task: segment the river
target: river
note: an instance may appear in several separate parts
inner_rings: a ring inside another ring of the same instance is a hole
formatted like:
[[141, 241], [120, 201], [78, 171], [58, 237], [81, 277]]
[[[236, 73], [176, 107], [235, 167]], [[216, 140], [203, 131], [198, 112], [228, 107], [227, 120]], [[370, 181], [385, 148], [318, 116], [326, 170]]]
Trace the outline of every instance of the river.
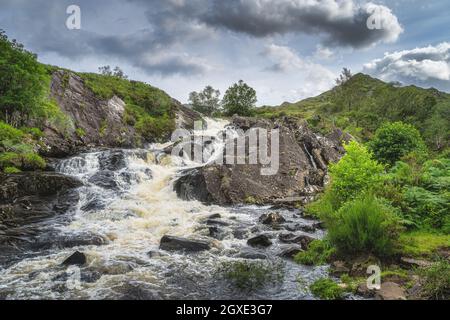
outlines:
[[[168, 155], [162, 151], [168, 145], [152, 145], [147, 148], [134, 150], [107, 150], [81, 154], [71, 158], [58, 161], [55, 168], [58, 172], [83, 180], [84, 186], [78, 189], [80, 200], [74, 209], [66, 213], [64, 218], [52, 221], [51, 233], [67, 239], [95, 239], [90, 242], [69, 248], [56, 244], [52, 248], [28, 255], [19, 261], [0, 269], [0, 296], [6, 299], [313, 299], [306, 286], [318, 278], [327, 276], [327, 267], [305, 267], [278, 256], [284, 245], [276, 240], [280, 232], [257, 222], [262, 214], [275, 211], [281, 213], [285, 218], [298, 224], [311, 225], [314, 221], [303, 219], [296, 210], [272, 209], [268, 206], [236, 206], [232, 207], [208, 206], [196, 201], [185, 201], [178, 198], [173, 186], [176, 179], [182, 171], [195, 165], [185, 158]], [[243, 291], [221, 275], [221, 264], [228, 262], [242, 261], [238, 254], [248, 249], [247, 239], [251, 236], [262, 232], [270, 235], [275, 239], [273, 245], [264, 251], [266, 262], [280, 266], [283, 276], [281, 280], [251, 291]], [[159, 251], [159, 243], [164, 235], [213, 240], [213, 249], [201, 253], [189, 254]], [[62, 262], [76, 251], [84, 252], [88, 262], [82, 268], [61, 266]], [[208, 135], [218, 136], [227, 125], [225, 121], [208, 119]], [[220, 218], [218, 224], [220, 236], [211, 237], [211, 223], [205, 222], [213, 215]], [[221, 147], [217, 142], [212, 144], [211, 155]], [[319, 230], [309, 235], [320, 239], [323, 232]]]

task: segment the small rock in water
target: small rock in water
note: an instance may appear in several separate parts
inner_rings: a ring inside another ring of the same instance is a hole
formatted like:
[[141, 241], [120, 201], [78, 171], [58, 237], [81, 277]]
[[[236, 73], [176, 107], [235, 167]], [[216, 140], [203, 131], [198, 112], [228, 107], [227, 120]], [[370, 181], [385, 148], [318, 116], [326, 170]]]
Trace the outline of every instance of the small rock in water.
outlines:
[[66, 260], [61, 264], [65, 266], [76, 265], [81, 266], [85, 264], [87, 260], [85, 254], [78, 251], [76, 251], [76, 252], [66, 259]]
[[303, 251], [301, 246], [299, 245], [290, 245], [282, 248], [282, 250], [279, 255], [281, 257], [292, 259], [294, 256]]
[[221, 215], [219, 214], [214, 214], [212, 215], [211, 215], [207, 218], [210, 219], [221, 219]]
[[268, 258], [268, 256], [262, 252], [255, 250], [249, 249], [244, 248], [240, 253], [235, 256], [235, 257], [244, 259], [253, 260], [264, 260]]
[[286, 219], [279, 213], [271, 213], [269, 214], [263, 214], [259, 219], [261, 223], [268, 225], [278, 224], [286, 222]]
[[315, 240], [315, 239], [306, 235], [297, 235], [290, 233], [286, 234], [280, 234], [279, 236], [279, 240], [284, 243], [293, 244], [299, 244], [301, 245], [303, 250], [307, 250], [309, 246], [310, 243]]
[[198, 252], [212, 249], [209, 243], [205, 241], [199, 240], [194, 240], [176, 237], [169, 236], [165, 236], [161, 239], [160, 246], [160, 250], [173, 251], [177, 251]]
[[265, 235], [259, 235], [257, 236], [252, 238], [247, 241], [248, 245], [252, 246], [253, 247], [268, 247], [272, 245], [272, 243], [269, 238]]

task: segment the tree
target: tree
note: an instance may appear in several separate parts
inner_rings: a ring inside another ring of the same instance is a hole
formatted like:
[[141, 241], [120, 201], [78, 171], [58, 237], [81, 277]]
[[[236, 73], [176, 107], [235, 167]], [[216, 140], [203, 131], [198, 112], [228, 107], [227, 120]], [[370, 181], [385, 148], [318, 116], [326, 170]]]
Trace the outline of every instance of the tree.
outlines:
[[225, 115], [230, 116], [236, 115], [246, 116], [250, 116], [253, 114], [253, 110], [257, 101], [256, 91], [245, 83], [242, 79], [239, 82], [235, 84], [227, 90], [224, 97], [222, 102], [224, 110]]
[[100, 74], [107, 76], [113, 76], [122, 79], [128, 79], [128, 76], [126, 75], [125, 74], [121, 68], [117, 66], [112, 70], [110, 66], [108, 64], [107, 66], [103, 66], [98, 68]]
[[37, 57], [32, 53], [25, 50], [23, 46], [15, 40], [9, 40], [4, 31], [0, 30], [0, 118], [15, 127], [21, 126], [25, 124], [31, 115], [36, 115], [44, 104], [46, 90], [50, 80], [46, 69], [37, 61]]
[[381, 181], [384, 170], [384, 167], [371, 157], [373, 156], [366, 147], [355, 141], [352, 141], [345, 146], [347, 154], [336, 164], [332, 164], [330, 167], [330, 174], [332, 182], [330, 192], [332, 192], [337, 202], [337, 208], [348, 200], [354, 199], [357, 195], [375, 185]]
[[381, 162], [391, 166], [404, 157], [413, 152], [424, 153], [426, 152], [426, 148], [419, 131], [414, 126], [400, 122], [396, 122], [394, 123], [387, 123], [385, 124], [377, 130], [373, 138], [369, 143], [369, 147], [372, 151], [376, 159]]
[[220, 109], [220, 90], [215, 90], [212, 86], [207, 86], [203, 91], [199, 92], [191, 92], [189, 96], [189, 100], [192, 105], [194, 110], [203, 114], [207, 116], [211, 116]]
[[343, 70], [339, 77], [335, 80], [337, 85], [340, 86], [344, 84], [354, 76], [352, 74], [350, 70], [351, 69], [343, 68]]

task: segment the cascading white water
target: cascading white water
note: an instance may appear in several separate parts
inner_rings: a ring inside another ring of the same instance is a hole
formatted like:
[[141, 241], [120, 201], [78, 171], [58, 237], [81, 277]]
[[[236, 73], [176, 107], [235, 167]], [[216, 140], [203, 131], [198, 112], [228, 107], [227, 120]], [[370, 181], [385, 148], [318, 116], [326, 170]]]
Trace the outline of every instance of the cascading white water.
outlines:
[[[112, 150], [83, 154], [60, 162], [56, 168], [58, 172], [76, 177], [84, 182], [84, 186], [79, 189], [80, 200], [69, 224], [58, 228], [60, 233], [69, 236], [93, 234], [104, 239], [104, 245], [87, 245], [75, 248], [56, 248], [46, 255], [23, 260], [8, 268], [0, 271], [0, 293], [11, 299], [68, 299], [94, 299], [127, 297], [134, 290], [145, 290], [147, 298], [227, 298], [236, 297], [233, 291], [227, 293], [226, 289], [212, 282], [214, 273], [220, 261], [232, 259], [246, 244], [246, 237], [235, 237], [236, 231], [246, 234], [255, 226], [260, 215], [268, 211], [268, 207], [246, 207], [226, 208], [218, 206], [206, 206], [196, 201], [185, 201], [178, 198], [173, 188], [173, 182], [180, 170], [201, 165], [189, 161], [184, 157], [166, 155], [162, 150], [168, 145], [153, 145], [147, 150]], [[209, 236], [209, 228], [204, 221], [213, 214], [219, 214], [228, 225], [221, 241], [213, 241], [213, 250], [195, 255], [185, 255], [177, 253], [163, 253], [150, 257], [148, 252], [158, 252], [160, 239], [165, 235], [200, 238]], [[291, 263], [286, 280], [276, 292], [266, 292], [259, 297], [302, 298], [307, 294], [297, 289], [296, 277], [300, 271], [306, 278], [324, 275], [325, 268], [309, 270]], [[207, 129], [202, 135], [217, 137], [207, 147], [207, 164], [223, 153], [224, 145], [221, 133], [227, 125], [227, 121], [207, 119]], [[88, 261], [74, 287], [67, 287], [68, 272], [59, 265], [76, 250], [86, 253]], [[279, 246], [275, 245], [268, 251], [275, 256]], [[229, 136], [235, 137], [236, 132], [229, 128]], [[286, 216], [293, 213], [285, 212]]]

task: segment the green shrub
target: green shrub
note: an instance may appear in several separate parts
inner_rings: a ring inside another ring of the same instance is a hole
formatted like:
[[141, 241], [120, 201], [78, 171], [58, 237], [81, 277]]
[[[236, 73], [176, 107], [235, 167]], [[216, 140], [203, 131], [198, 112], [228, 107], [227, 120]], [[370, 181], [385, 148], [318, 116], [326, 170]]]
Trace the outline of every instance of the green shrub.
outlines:
[[142, 135], [142, 137], [148, 141], [153, 141], [168, 138], [175, 128], [174, 120], [168, 117], [156, 118], [149, 116], [145, 116], [138, 120], [135, 127], [137, 131]]
[[0, 121], [0, 143], [7, 140], [12, 142], [15, 143], [21, 142], [25, 134], [20, 130], [15, 128], [7, 124], [2, 121]]
[[25, 170], [32, 170], [43, 169], [46, 167], [46, 163], [44, 159], [43, 159], [38, 155], [34, 153], [30, 153], [20, 154], [12, 152], [6, 152], [4, 153], [0, 153], [0, 168], [4, 168], [11, 167], [19, 168]]
[[309, 287], [313, 295], [323, 300], [338, 300], [342, 299], [344, 294], [345, 294], [345, 290], [339, 286], [336, 282], [328, 278], [324, 278], [316, 281]]
[[76, 134], [78, 138], [82, 138], [86, 136], [86, 134], [85, 130], [81, 128], [77, 128], [75, 131], [75, 135]]
[[347, 203], [341, 208], [333, 218], [328, 220], [328, 236], [332, 245], [335, 246], [340, 254], [347, 254], [370, 253], [381, 256], [390, 256], [394, 251], [399, 234], [399, 220], [391, 208], [371, 195], [367, 195]]
[[392, 166], [403, 157], [414, 151], [424, 153], [426, 149], [425, 144], [422, 139], [419, 131], [414, 126], [400, 122], [396, 122], [394, 123], [388, 123], [379, 128], [376, 132], [373, 138], [369, 143], [369, 146], [377, 160], [381, 162]]
[[219, 268], [218, 272], [239, 289], [244, 290], [255, 290], [261, 288], [270, 283], [277, 283], [283, 279], [283, 271], [284, 265], [281, 263], [266, 261], [249, 261], [235, 261], [223, 263]]
[[450, 300], [450, 263], [445, 260], [441, 260], [430, 267], [420, 270], [419, 273], [424, 279], [424, 283], [422, 287], [422, 291], [425, 297], [432, 299], [441, 300]]
[[329, 169], [331, 178], [331, 185], [329, 192], [333, 193], [334, 209], [339, 209], [339, 207], [347, 201], [353, 199], [359, 194], [372, 187], [377, 184], [382, 182], [382, 175], [384, 171], [384, 167], [371, 158], [372, 156], [368, 149], [354, 140], [345, 146], [347, 153], [337, 164], [332, 164]]
[[438, 228], [442, 228], [445, 224], [447, 218], [448, 218], [450, 210], [450, 192], [437, 193], [429, 191], [420, 187], [408, 187], [404, 194], [404, 209], [403, 207], [404, 214], [407, 218], [425, 227]]
[[331, 247], [330, 243], [326, 240], [316, 240], [311, 242], [307, 250], [299, 253], [294, 257], [294, 261], [300, 264], [307, 265], [323, 265], [327, 263], [331, 256], [335, 253], [335, 249]]
[[9, 174], [14, 174], [19, 173], [22, 171], [14, 167], [7, 167], [4, 169], [4, 173]]

